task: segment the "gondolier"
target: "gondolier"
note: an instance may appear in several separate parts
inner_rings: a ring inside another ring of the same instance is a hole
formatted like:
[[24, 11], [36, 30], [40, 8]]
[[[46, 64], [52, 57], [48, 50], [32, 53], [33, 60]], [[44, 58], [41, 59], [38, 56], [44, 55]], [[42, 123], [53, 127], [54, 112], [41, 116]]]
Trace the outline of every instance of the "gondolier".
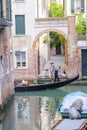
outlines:
[[59, 81], [58, 72], [58, 70], [54, 63], [52, 63], [54, 62], [50, 63], [51, 67], [50, 70], [51, 74], [54, 74], [54, 81], [57, 81], [55, 80]]

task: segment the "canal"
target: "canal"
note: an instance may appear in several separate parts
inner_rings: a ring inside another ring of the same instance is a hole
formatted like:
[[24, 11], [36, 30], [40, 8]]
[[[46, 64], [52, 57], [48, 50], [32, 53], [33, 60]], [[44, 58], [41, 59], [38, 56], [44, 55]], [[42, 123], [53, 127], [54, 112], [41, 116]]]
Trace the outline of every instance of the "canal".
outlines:
[[31, 92], [27, 92], [15, 93], [14, 100], [6, 109], [6, 111], [2, 114], [5, 114], [6, 115], [4, 119], [0, 123], [0, 130], [51, 130], [52, 125], [53, 127], [54, 122], [58, 120], [59, 119], [61, 119], [61, 115], [59, 111], [59, 107], [62, 101], [63, 97], [67, 94], [71, 92], [74, 92], [79, 91], [87, 93], [87, 87], [86, 85], [82, 86], [74, 86], [70, 85], [72, 86], [65, 86], [61, 88], [52, 90], [41, 91]]

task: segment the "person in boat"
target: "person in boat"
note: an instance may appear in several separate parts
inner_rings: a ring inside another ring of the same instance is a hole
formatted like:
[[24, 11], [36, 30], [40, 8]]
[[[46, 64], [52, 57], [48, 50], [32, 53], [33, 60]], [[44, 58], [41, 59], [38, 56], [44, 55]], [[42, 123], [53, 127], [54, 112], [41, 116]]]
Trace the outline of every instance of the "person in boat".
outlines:
[[23, 77], [22, 80], [21, 84], [26, 84], [26, 81]]
[[30, 83], [27, 79], [26, 81], [23, 77], [21, 84], [21, 85], [25, 84], [23, 85], [29, 86], [30, 84]]
[[60, 65], [58, 68], [58, 76], [62, 76], [62, 70]]
[[60, 67], [62, 66], [59, 66], [58, 69], [58, 77], [62, 78], [67, 77], [66, 74], [65, 70]]
[[67, 75], [65, 69], [63, 69], [62, 72], [62, 77], [66, 77], [67, 79]]
[[29, 86], [29, 83], [26, 79], [25, 84], [27, 86]]
[[58, 73], [58, 69], [53, 62], [49, 64], [51, 65], [51, 67], [50, 71], [52, 76], [54, 76], [54, 78], [53, 78], [55, 82], [56, 80], [59, 81]]

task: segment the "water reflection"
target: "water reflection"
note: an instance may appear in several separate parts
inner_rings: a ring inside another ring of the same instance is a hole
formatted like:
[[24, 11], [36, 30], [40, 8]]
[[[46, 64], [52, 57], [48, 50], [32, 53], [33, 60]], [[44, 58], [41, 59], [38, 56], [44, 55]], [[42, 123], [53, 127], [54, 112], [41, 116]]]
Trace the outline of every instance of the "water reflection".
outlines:
[[39, 98], [33, 97], [15, 97], [14, 105], [15, 117], [15, 124], [16, 122], [15, 127], [16, 125], [15, 130], [20, 130], [24, 129], [25, 130], [30, 130], [28, 129], [33, 130], [35, 129], [36, 130], [41, 130], [39, 129], [40, 125], [40, 116], [39, 112], [40, 114], [39, 103]]
[[33, 130], [50, 130], [54, 122], [55, 114], [57, 110], [58, 112], [58, 106], [55, 105], [58, 104], [59, 104], [59, 97], [58, 99], [46, 97], [16, 97], [14, 103], [15, 119], [15, 124], [16, 122], [15, 126], [16, 130], [21, 130], [24, 126], [24, 130], [32, 129]]
[[[15, 130], [14, 122], [15, 124], [14, 111], [13, 106], [10, 105], [10, 108], [7, 108], [8, 113], [7, 111], [5, 118], [0, 124], [0, 130]], [[5, 114], [4, 112], [3, 114]], [[1, 115], [0, 114], [0, 116], [1, 116]]]
[[58, 114], [58, 112], [59, 100], [60, 102], [59, 98], [44, 97], [28, 96], [24, 96], [26, 97], [22, 96], [20, 97], [16, 96], [12, 106], [5, 119], [0, 125], [0, 130], [50, 130], [54, 123], [54, 119], [57, 112]]
[[61, 103], [63, 98], [67, 93], [71, 92], [78, 91], [78, 90], [87, 93], [87, 87], [85, 86], [69, 86], [64, 87], [60, 88], [62, 89], [51, 90], [36, 92], [17, 93], [15, 94], [15, 98], [11, 106], [9, 107], [11, 108], [6, 110], [8, 111], [5, 118], [0, 124], [0, 130], [51, 130], [52, 125], [53, 127], [54, 122], [59, 121], [57, 120], [61, 119], [61, 114], [59, 112], [59, 107]]

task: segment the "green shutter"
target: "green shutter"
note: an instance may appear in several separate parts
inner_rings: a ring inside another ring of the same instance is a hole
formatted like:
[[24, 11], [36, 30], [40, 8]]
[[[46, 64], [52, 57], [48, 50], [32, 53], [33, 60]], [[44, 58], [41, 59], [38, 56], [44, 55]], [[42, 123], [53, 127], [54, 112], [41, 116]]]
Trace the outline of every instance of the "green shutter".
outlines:
[[12, 9], [11, 4], [11, 0], [9, 0], [10, 9], [9, 10], [9, 20], [12, 21]]
[[25, 16], [23, 15], [16, 15], [15, 18], [16, 29], [16, 33], [17, 35], [21, 35], [25, 34]]
[[74, 0], [71, 0], [71, 13], [74, 13]]
[[0, 17], [3, 17], [3, 11], [2, 4], [2, 0], [0, 0]]
[[84, 13], [84, 0], [81, 0], [81, 13]]

